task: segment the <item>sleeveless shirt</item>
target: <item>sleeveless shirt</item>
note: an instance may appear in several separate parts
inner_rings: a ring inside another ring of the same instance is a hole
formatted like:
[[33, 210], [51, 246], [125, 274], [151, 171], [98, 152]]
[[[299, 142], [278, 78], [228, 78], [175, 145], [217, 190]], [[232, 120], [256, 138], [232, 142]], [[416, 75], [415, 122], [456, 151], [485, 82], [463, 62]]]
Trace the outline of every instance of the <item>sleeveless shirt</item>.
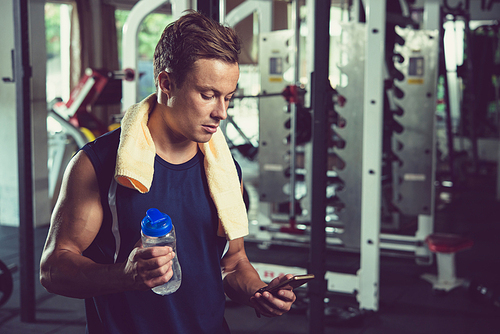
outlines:
[[[210, 196], [203, 163], [204, 157], [200, 150], [189, 162], [177, 165], [171, 164], [156, 156], [154, 164], [154, 175], [152, 185], [149, 192], [144, 194], [117, 184], [113, 177], [119, 140], [120, 128], [85, 145], [82, 150], [88, 155], [96, 172], [104, 215], [101, 228], [93, 242], [83, 254], [98, 263], [108, 264], [124, 262], [140, 237], [140, 223], [149, 208], [156, 208], [170, 216], [175, 227], [177, 240], [177, 255], [182, 269], [182, 282], [180, 287], [175, 293], [165, 296], [158, 295], [151, 291], [130, 291], [99, 296], [85, 300], [87, 320], [87, 333], [149, 333], [209, 334], [230, 333], [224, 318], [225, 298], [221, 274], [220, 262], [228, 243], [225, 238], [217, 236], [218, 220], [216, 208]], [[241, 169], [235, 160], [238, 173], [241, 181]]]

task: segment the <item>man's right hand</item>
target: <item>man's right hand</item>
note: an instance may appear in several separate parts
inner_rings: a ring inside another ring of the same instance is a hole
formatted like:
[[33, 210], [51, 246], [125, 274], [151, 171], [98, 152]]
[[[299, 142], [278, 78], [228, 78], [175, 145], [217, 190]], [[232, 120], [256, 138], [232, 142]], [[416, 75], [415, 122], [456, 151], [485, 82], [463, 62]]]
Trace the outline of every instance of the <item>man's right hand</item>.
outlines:
[[43, 286], [50, 292], [73, 298], [88, 298], [100, 295], [131, 290], [146, 290], [169, 281], [172, 276], [171, 266], [174, 255], [170, 247], [161, 247], [143, 248], [140, 240], [136, 245], [125, 262], [116, 264], [100, 264], [82, 255], [94, 240], [100, 230], [103, 218], [103, 212], [97, 178], [92, 164], [85, 152], [79, 151], [73, 158], [69, 164], [64, 175], [59, 196], [52, 215], [51, 224], [42, 256], [40, 266], [40, 279]]
[[175, 255], [171, 247], [165, 246], [144, 248], [140, 241], [139, 241], [129, 255], [128, 259], [125, 264], [124, 271], [126, 275], [132, 278], [133, 282], [133, 289], [138, 290], [147, 290], [168, 282], [173, 275], [172, 266], [172, 261]]

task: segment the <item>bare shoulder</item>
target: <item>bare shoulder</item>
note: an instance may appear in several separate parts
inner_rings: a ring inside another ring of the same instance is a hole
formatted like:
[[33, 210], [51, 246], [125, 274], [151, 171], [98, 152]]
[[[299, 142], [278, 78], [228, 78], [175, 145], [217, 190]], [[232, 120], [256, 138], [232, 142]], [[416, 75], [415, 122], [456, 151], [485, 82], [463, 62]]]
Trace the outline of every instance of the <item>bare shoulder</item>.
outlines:
[[61, 193], [63, 194], [72, 188], [68, 189], [66, 188], [76, 185], [81, 185], [92, 188], [91, 190], [98, 190], [96, 175], [92, 163], [87, 155], [84, 151], [78, 151], [75, 155], [70, 161], [67, 166], [64, 174], [62, 187], [61, 188]]
[[81, 253], [89, 246], [97, 234], [102, 224], [103, 212], [100, 199], [99, 188], [95, 171], [93, 166], [89, 158], [85, 152], [79, 151], [73, 158], [68, 165], [65, 172], [58, 199], [51, 218], [51, 226], [49, 232], [48, 242], [52, 241], [59, 245], [65, 244], [65, 247], [71, 247], [73, 251]]

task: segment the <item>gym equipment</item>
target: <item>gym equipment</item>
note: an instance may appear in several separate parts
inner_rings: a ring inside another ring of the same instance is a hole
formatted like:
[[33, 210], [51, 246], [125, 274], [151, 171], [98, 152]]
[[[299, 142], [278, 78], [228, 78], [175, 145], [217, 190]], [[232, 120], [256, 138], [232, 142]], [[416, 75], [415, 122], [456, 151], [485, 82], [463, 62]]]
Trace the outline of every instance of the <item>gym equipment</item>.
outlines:
[[84, 75], [80, 80], [78, 85], [73, 90], [68, 101], [64, 102], [59, 98], [51, 102], [48, 107], [48, 117], [59, 124], [60, 130], [52, 130], [49, 125], [48, 139], [49, 143], [48, 163], [49, 171], [49, 197], [53, 199], [62, 170], [66, 164], [65, 156], [73, 154], [73, 149], [70, 153], [66, 152], [69, 143], [74, 142], [76, 149], [80, 148], [88, 142], [109, 131], [110, 127], [104, 124], [89, 112], [91, 105], [119, 104], [122, 96], [122, 81], [131, 81], [135, 76], [134, 70], [126, 69], [122, 71], [111, 71], [103, 69], [95, 69], [87, 68]]
[[434, 290], [441, 290], [447, 292], [464, 284], [464, 280], [456, 277], [455, 272], [455, 253], [459, 251], [473, 247], [473, 240], [453, 234], [433, 233], [428, 236], [425, 241], [431, 251], [436, 254], [438, 275], [424, 274], [421, 277], [432, 284]]
[[262, 97], [271, 92], [269, 97], [259, 98], [259, 186], [260, 200], [266, 202], [281, 203], [289, 201], [289, 195], [283, 191], [284, 186], [290, 182], [290, 178], [284, 173], [292, 162], [290, 145], [287, 139], [291, 131], [284, 126], [290, 116], [288, 112], [286, 100], [274, 93], [283, 91], [291, 82], [284, 79], [283, 74], [293, 66], [291, 54], [292, 50], [293, 30], [282, 30], [259, 35], [259, 60], [261, 76], [261, 83]]
[[72, 91], [69, 100], [65, 103], [60, 100], [52, 105], [52, 110], [68, 121], [71, 124], [78, 128], [85, 128], [90, 130], [96, 137], [105, 133], [108, 131], [108, 127], [89, 112], [92, 105], [120, 104], [122, 97], [122, 80], [129, 81], [134, 80], [135, 76], [135, 72], [131, 69], [127, 69], [120, 71], [112, 71], [104, 69], [97, 69], [87, 68], [84, 74], [77, 85]]
[[13, 281], [11, 269], [10, 268], [6, 266], [4, 262], [0, 260], [0, 307], [4, 305], [8, 300], [12, 294], [13, 288]]
[[[415, 22], [394, 11], [395, 1], [389, 1], [386, 6], [373, 5], [365, 23], [353, 21], [342, 23], [342, 38], [329, 49], [339, 53], [337, 65], [342, 73], [341, 87], [331, 88], [328, 115], [326, 190], [327, 204], [325, 215], [326, 248], [360, 253], [360, 267], [356, 274], [326, 272], [327, 290], [355, 295], [362, 310], [378, 310], [378, 275], [380, 254], [413, 258], [420, 264], [429, 264], [432, 260], [432, 254], [424, 243], [425, 237], [433, 232], [434, 164], [434, 114], [436, 101], [438, 30], [415, 29]], [[321, 188], [314, 174], [309, 143], [295, 146], [298, 157], [297, 169], [292, 173], [290, 137], [294, 139], [292, 122], [289, 127], [286, 101], [270, 97], [260, 99], [259, 191], [261, 212], [267, 219], [260, 216], [255, 219], [258, 230], [246, 240], [258, 242], [263, 249], [273, 244], [281, 245], [306, 246], [312, 242], [312, 210], [308, 205], [315, 188]], [[262, 95], [281, 90], [291, 84], [289, 74], [293, 66], [293, 33], [289, 30], [282, 30], [260, 35], [259, 59]], [[295, 199], [289, 198], [292, 174], [297, 176]], [[284, 212], [295, 207], [298, 213], [294, 221]], [[269, 271], [290, 272], [275, 265]], [[262, 264], [253, 263], [259, 272]]]

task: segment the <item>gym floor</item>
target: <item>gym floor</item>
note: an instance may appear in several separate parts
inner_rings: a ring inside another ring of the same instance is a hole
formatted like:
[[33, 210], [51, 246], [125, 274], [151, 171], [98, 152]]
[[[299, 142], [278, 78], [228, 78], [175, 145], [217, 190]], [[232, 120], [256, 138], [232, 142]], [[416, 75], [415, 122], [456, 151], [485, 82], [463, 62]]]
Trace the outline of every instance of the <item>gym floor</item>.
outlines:
[[[433, 293], [431, 285], [419, 277], [424, 273], [436, 273], [436, 265], [424, 266], [416, 264], [414, 259], [389, 256], [381, 256], [379, 310], [374, 313], [357, 313], [355, 297], [329, 294], [327, 311], [332, 315], [327, 317], [324, 333], [349, 334], [426, 334], [430, 333], [479, 334], [500, 333], [500, 305], [495, 306], [493, 298], [472, 294], [463, 286], [444, 295]], [[473, 239], [474, 247], [456, 254], [457, 276], [484, 285], [489, 293], [497, 293], [496, 298], [500, 302], [500, 208], [495, 198], [494, 182], [478, 178], [470, 184], [455, 192], [450, 203], [438, 202], [435, 231], [455, 233]], [[14, 271], [14, 289], [11, 297], [0, 309], [0, 333], [66, 333], [85, 333], [85, 318], [83, 301], [50, 294], [36, 281], [36, 320], [33, 324], [20, 322], [20, 300], [19, 271]], [[269, 333], [278, 334], [308, 333], [308, 320], [306, 307], [298, 307], [288, 314], [277, 318], [257, 318], [252, 309], [228, 302], [226, 316], [233, 334]], [[247, 242], [247, 251], [251, 261], [300, 266], [307, 264], [308, 249], [297, 249], [274, 246], [264, 252], [255, 245]], [[0, 258], [6, 265], [19, 266], [18, 241], [18, 228], [1, 226], [0, 231]], [[328, 269], [349, 272], [355, 271], [359, 260], [357, 254], [328, 251]], [[38, 266], [40, 254], [47, 231], [45, 227], [35, 229], [35, 260]]]

